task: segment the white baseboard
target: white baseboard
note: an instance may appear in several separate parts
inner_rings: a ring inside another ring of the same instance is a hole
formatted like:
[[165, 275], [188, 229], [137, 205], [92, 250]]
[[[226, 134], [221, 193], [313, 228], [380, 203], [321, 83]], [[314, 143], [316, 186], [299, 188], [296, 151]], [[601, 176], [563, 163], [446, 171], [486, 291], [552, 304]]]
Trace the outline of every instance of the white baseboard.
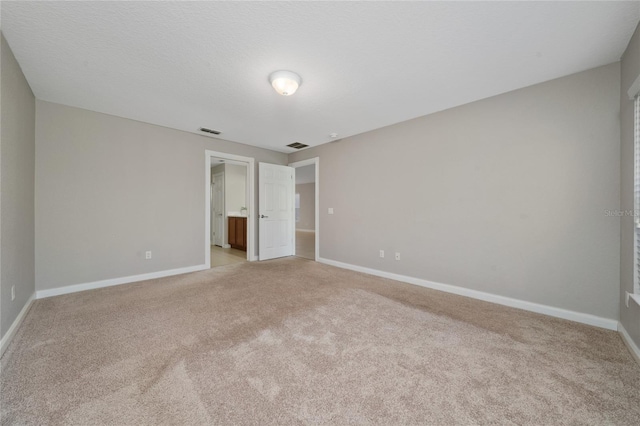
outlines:
[[637, 362], [640, 364], [640, 349], [631, 338], [627, 331], [620, 322], [618, 325], [618, 330], [624, 342]]
[[20, 312], [10, 327], [0, 341], [0, 358], [4, 353], [6, 349], [7, 349], [19, 327], [22, 323], [32, 304], [36, 296], [34, 292], [29, 298]]
[[296, 228], [296, 231], [305, 232], [315, 232], [315, 230], [313, 229], [304, 229]]
[[176, 275], [210, 269], [205, 265], [197, 265], [188, 267], [130, 276], [104, 280], [61, 287], [50, 289], [36, 291], [36, 299], [38, 299], [60, 295], [95, 289], [119, 285]]
[[329, 259], [319, 258], [318, 262], [338, 267], [407, 283], [476, 299], [555, 317], [569, 320], [602, 328], [612, 330], [618, 330], [618, 321], [589, 314], [577, 312], [526, 301], [474, 290], [452, 285], [439, 283], [402, 275], [345, 263]]

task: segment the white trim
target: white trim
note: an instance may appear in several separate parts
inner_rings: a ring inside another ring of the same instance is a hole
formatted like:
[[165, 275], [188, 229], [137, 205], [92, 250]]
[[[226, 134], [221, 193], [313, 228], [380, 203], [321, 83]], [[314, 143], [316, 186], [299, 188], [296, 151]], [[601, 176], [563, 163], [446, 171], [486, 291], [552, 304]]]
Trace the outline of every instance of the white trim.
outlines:
[[205, 150], [205, 215], [205, 255], [204, 264], [209, 269], [211, 265], [211, 218], [210, 214], [211, 204], [211, 193], [210, 189], [211, 179], [211, 157], [215, 157], [239, 162], [245, 164], [247, 168], [247, 224], [248, 228], [247, 237], [247, 261], [256, 261], [255, 249], [257, 241], [257, 235], [255, 231], [255, 195], [255, 159], [251, 157], [247, 157], [225, 153], [209, 150]]
[[310, 159], [289, 163], [289, 166], [296, 168], [305, 166], [315, 164], [315, 234], [315, 261], [320, 262], [319, 250], [320, 218], [320, 171], [319, 173], [320, 165], [320, 157], [314, 157]]
[[296, 191], [296, 169], [292, 167], [288, 166], [286, 167], [290, 167], [291, 171], [292, 180], [291, 185], [291, 197], [292, 207], [291, 212], [292, 216], [291, 217], [291, 256], [295, 255], [296, 251], [296, 233], [295, 235], [296, 227], [295, 201]]
[[305, 232], [315, 232], [315, 230], [311, 229], [304, 229], [296, 228], [296, 231]]
[[[637, 187], [637, 183], [640, 172], [640, 150], [640, 96], [634, 97], [633, 107], [634, 121], [633, 125], [634, 129], [633, 143], [634, 149], [634, 173], [632, 191], [633, 189], [634, 210], [637, 211], [640, 209], [639, 201], [636, 193]], [[640, 283], [638, 273], [639, 271], [638, 258], [638, 218], [634, 216], [633, 225], [633, 250], [634, 254], [633, 263], [633, 290], [635, 294], [640, 294]], [[636, 81], [636, 82], [640, 84], [640, 75]], [[626, 302], [628, 307], [628, 298]]]
[[193, 272], [209, 269], [209, 266], [205, 264], [168, 270], [123, 277], [103, 280], [54, 288], [50, 289], [36, 291], [36, 299], [44, 298], [83, 291], [137, 282]]
[[316, 182], [315, 191], [316, 212], [315, 219], [315, 261], [317, 261], [320, 257], [320, 199], [320, 158], [315, 156], [315, 178]]
[[0, 356], [1, 358], [5, 351], [7, 349], [18, 329], [22, 323], [32, 305], [33, 302], [36, 297], [36, 292], [29, 297], [29, 298], [20, 312], [10, 327], [0, 341]]
[[577, 312], [526, 301], [474, 290], [452, 285], [439, 283], [402, 275], [350, 264], [328, 259], [320, 258], [319, 262], [329, 265], [364, 273], [420, 286], [463, 296], [498, 304], [525, 310], [594, 326], [611, 330], [617, 330], [618, 325], [618, 321], [589, 314]]
[[305, 166], [317, 164], [318, 160], [319, 162], [319, 157], [314, 157], [312, 158], [295, 162], [291, 163], [288, 164], [289, 167], [297, 168]]
[[623, 341], [628, 348], [635, 360], [640, 364], [640, 349], [631, 338], [630, 336], [622, 324], [623, 323], [618, 323], [618, 331], [621, 336]]
[[640, 75], [638, 75], [638, 76], [634, 82], [631, 86], [628, 91], [628, 95], [630, 100], [634, 100], [635, 97], [640, 94]]
[[640, 306], [640, 293], [631, 293], [627, 291], [625, 293], [625, 305], [628, 309], [629, 305], [629, 301], [632, 300]]

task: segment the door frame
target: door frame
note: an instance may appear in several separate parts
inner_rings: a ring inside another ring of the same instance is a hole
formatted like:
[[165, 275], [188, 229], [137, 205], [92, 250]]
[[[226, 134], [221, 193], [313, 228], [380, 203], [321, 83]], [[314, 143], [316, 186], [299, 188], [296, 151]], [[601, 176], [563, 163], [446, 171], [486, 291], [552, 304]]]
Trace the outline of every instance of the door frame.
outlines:
[[[318, 262], [320, 257], [319, 248], [320, 222], [320, 181], [319, 177], [320, 157], [314, 157], [309, 159], [295, 162], [287, 164], [289, 166], [295, 168], [311, 165], [315, 165], [315, 261]], [[295, 237], [294, 239], [294, 255], [296, 254]], [[294, 204], [295, 202], [295, 189], [294, 191]], [[295, 181], [294, 183], [294, 189], [295, 187]]]
[[245, 163], [247, 168], [247, 183], [246, 187], [247, 207], [247, 261], [253, 261], [257, 260], [255, 252], [256, 243], [255, 222], [257, 217], [255, 209], [255, 158], [242, 156], [209, 150], [205, 150], [205, 248], [204, 252], [205, 258], [205, 264], [207, 268], [211, 268], [211, 192], [210, 188], [211, 184], [211, 158], [214, 157], [222, 159]]

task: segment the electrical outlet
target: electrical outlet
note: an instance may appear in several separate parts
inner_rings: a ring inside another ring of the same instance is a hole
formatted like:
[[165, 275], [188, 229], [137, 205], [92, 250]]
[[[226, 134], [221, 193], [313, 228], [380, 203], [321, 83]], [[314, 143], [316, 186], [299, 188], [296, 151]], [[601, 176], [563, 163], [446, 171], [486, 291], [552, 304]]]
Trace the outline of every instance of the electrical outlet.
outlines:
[[15, 298], [15, 286], [12, 286], [11, 289], [11, 300], [13, 301]]
[[145, 255], [145, 259], [147, 259], [147, 260], [152, 258], [152, 252], [150, 251], [146, 251]]
[[625, 300], [625, 304], [628, 309], [629, 306], [629, 302], [631, 293], [627, 292], [626, 291]]
[[334, 213], [334, 209], [332, 208], [328, 208], [328, 214], [333, 215]]
[[396, 252], [395, 255], [395, 260], [398, 261], [400, 260], [400, 253]]
[[379, 256], [380, 258], [384, 258], [385, 255], [384, 250], [380, 250], [379, 252]]

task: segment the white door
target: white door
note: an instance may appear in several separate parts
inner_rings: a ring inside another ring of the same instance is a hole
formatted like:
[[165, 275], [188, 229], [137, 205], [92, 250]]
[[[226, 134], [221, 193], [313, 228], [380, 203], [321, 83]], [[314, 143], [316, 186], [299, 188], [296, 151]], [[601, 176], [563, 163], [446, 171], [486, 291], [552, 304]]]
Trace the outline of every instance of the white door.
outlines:
[[295, 168], [264, 163], [259, 163], [259, 260], [264, 260], [293, 255], [294, 251], [293, 230], [295, 225], [294, 218], [294, 196]]
[[223, 247], [224, 243], [224, 173], [218, 173], [214, 175], [213, 192], [213, 213], [214, 245]]

